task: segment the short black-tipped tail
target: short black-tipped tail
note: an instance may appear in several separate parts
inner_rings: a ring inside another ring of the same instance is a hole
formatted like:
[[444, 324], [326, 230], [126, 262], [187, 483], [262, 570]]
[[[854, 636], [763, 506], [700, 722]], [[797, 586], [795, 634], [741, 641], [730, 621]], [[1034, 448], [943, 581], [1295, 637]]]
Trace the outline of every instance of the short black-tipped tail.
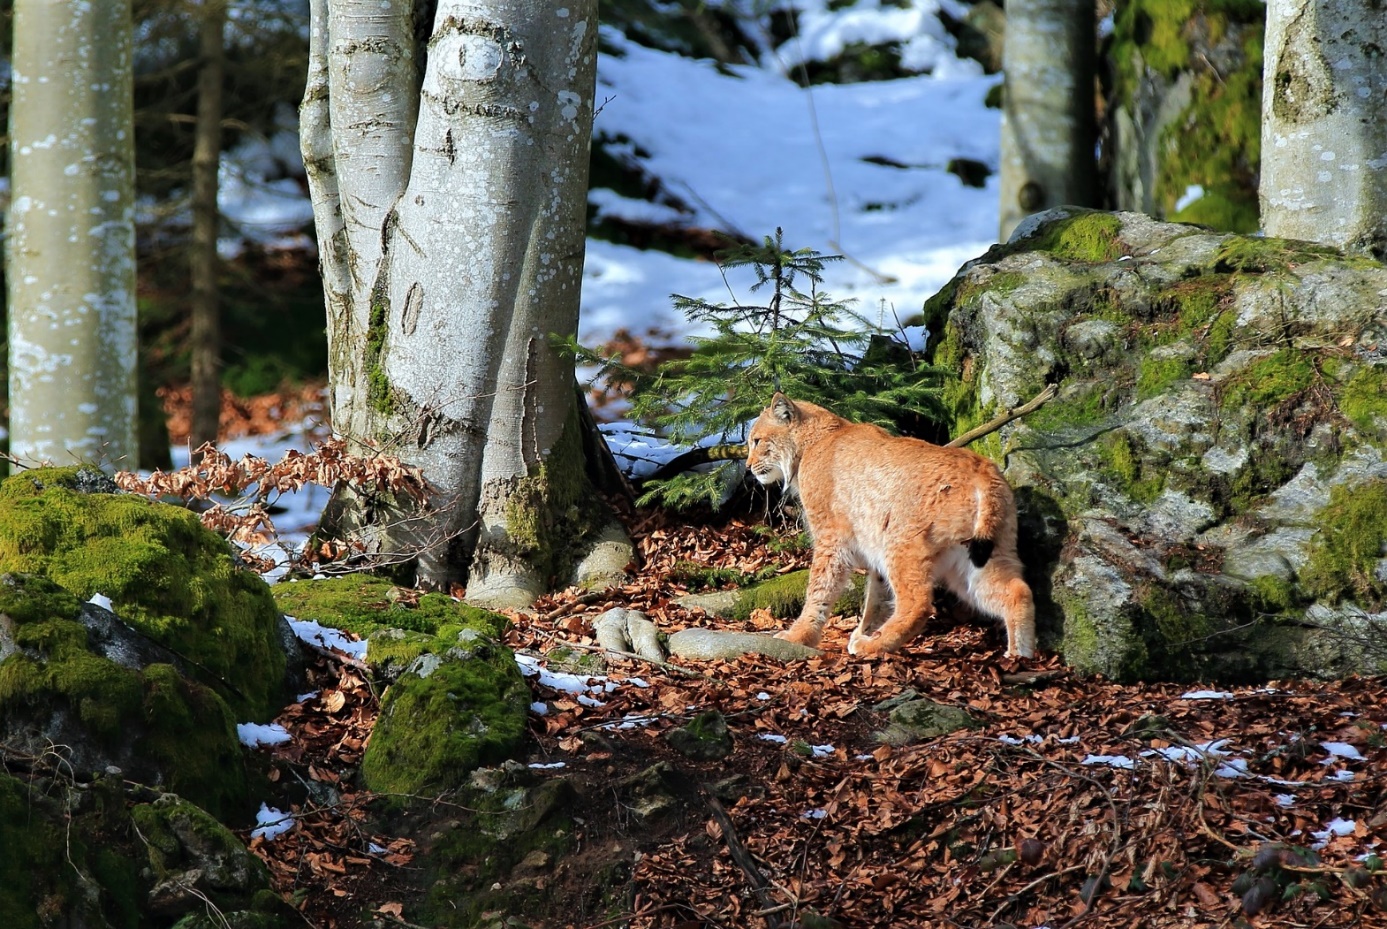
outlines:
[[992, 539], [975, 538], [968, 541], [969, 559], [975, 567], [982, 568], [987, 564], [994, 550], [995, 544]]

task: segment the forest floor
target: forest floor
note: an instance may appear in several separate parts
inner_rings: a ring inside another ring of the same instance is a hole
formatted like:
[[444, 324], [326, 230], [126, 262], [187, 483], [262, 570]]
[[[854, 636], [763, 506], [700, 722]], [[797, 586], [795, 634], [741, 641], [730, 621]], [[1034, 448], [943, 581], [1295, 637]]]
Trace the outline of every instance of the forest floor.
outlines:
[[[528, 856], [492, 888], [524, 887], [535, 904], [520, 916], [531, 927], [1007, 927], [1387, 927], [1387, 807], [1387, 681], [1375, 678], [1237, 686], [1154, 683], [1128, 685], [1070, 675], [1053, 654], [1026, 661], [1004, 659], [1002, 630], [970, 617], [942, 615], [902, 654], [864, 662], [844, 652], [853, 617], [833, 618], [819, 658], [789, 666], [758, 658], [662, 666], [608, 657], [609, 688], [590, 700], [531, 681], [545, 714], [531, 714], [526, 777], [569, 782], [574, 851], [558, 858]], [[279, 719], [295, 739], [267, 752], [274, 775], [316, 787], [319, 802], [295, 806], [296, 829], [276, 839], [250, 841], [309, 925], [325, 929], [370, 925], [416, 925], [429, 880], [422, 866], [432, 845], [467, 814], [451, 796], [416, 798], [402, 817], [397, 798], [373, 798], [357, 786], [357, 765], [375, 717], [378, 698], [356, 664], [320, 657], [312, 672], [318, 696], [287, 708]], [[506, 644], [538, 656], [560, 646], [594, 649], [592, 621], [612, 606], [641, 610], [665, 633], [696, 625], [766, 631], [780, 624], [766, 615], [735, 624], [675, 605], [693, 565], [751, 575], [771, 564], [787, 570], [804, 565], [805, 554], [771, 550], [770, 541], [795, 534], [753, 514], [708, 524], [642, 512], [627, 515], [643, 561], [633, 581], [596, 599], [570, 589], [513, 616]], [[889, 728], [886, 701], [912, 694], [967, 712], [973, 726], [910, 745]], [[708, 709], [721, 712], [732, 736], [732, 754], [712, 762], [687, 759], [663, 737]], [[669, 803], [634, 803], [630, 786], [654, 767]]]

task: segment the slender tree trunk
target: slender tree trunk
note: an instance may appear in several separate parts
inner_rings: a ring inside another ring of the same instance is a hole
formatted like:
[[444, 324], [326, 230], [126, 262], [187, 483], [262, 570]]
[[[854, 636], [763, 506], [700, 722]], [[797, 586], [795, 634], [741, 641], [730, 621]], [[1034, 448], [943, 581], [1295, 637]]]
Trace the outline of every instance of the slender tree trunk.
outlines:
[[557, 580], [567, 583], [566, 564], [593, 525], [570, 362], [550, 340], [575, 333], [584, 249], [588, 154], [595, 85], [596, 1], [557, 5], [536, 0], [439, 0], [421, 81], [414, 61], [411, 11], [402, 3], [383, 8], [377, 0], [314, 0], [309, 79], [302, 111], [303, 143], [315, 207], [328, 306], [333, 423], [360, 450], [387, 448], [422, 468], [436, 491], [431, 515], [410, 514], [342, 489], [328, 520], [384, 553], [418, 553], [418, 578], [432, 584], [466, 583], [470, 600], [511, 606], [529, 602]]
[[200, 63], [198, 79], [198, 98], [192, 171], [192, 237], [190, 253], [191, 303], [191, 368], [192, 406], [190, 444], [193, 449], [218, 439], [221, 406], [220, 315], [217, 244], [219, 224], [218, 189], [225, 54], [224, 33], [227, 15], [226, 0], [202, 0], [199, 23], [200, 43]]
[[1000, 240], [1005, 241], [1020, 220], [1033, 213], [1061, 205], [1096, 205], [1094, 45], [1096, 20], [1094, 0], [1008, 0], [1003, 56], [1005, 80], [1001, 146]]
[[1269, 235], [1318, 242], [1387, 257], [1387, 120], [1383, 117], [1387, 94], [1387, 7], [1379, 0], [1270, 0], [1267, 7], [1260, 194], [1263, 226]]
[[134, 286], [132, 31], [130, 0], [79, 3], [15, 0], [10, 156], [12, 195], [6, 255], [9, 322], [10, 452], [23, 462], [84, 460], [114, 467], [136, 466], [136, 308]]

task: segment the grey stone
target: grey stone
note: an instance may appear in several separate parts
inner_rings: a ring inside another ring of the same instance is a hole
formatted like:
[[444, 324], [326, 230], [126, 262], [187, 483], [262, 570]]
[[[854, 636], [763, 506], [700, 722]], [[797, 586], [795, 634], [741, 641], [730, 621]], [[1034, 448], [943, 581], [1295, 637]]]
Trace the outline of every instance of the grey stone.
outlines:
[[981, 725], [974, 717], [961, 707], [938, 703], [924, 698], [915, 698], [896, 704], [889, 709], [888, 726], [874, 734], [878, 740], [898, 746], [934, 739], [964, 729], [976, 728]]
[[707, 761], [724, 758], [731, 754], [734, 748], [734, 742], [723, 715], [714, 709], [699, 714], [685, 726], [669, 730], [663, 736], [670, 746], [683, 755], [694, 760]]
[[650, 661], [663, 661], [666, 656], [657, 626], [641, 612], [614, 607], [602, 614], [594, 623], [594, 634], [598, 644], [608, 650], [638, 655]]
[[[1344, 419], [1338, 390], [1382, 359], [1373, 347], [1387, 341], [1387, 267], [1296, 251], [1297, 245], [1210, 232], [1133, 213], [1109, 214], [1070, 241], [1114, 233], [1124, 257], [1114, 260], [1068, 260], [1058, 251], [1029, 250], [1027, 243], [1045, 241], [1044, 226], [1059, 219], [1088, 220], [1079, 208], [1063, 208], [1026, 219], [1009, 244], [963, 267], [936, 322], [937, 336], [962, 352], [974, 410], [1005, 408], [1030, 400], [1045, 383], [1058, 383], [1058, 396], [1040, 412], [1003, 426], [987, 452], [1003, 462], [1021, 511], [1021, 555], [1035, 584], [1042, 647], [1059, 649], [1074, 668], [1118, 678], [1240, 679], [1378, 671], [1378, 659], [1353, 644], [1380, 603], [1320, 603], [1298, 585], [1319, 537], [1332, 495], [1387, 479], [1387, 429]], [[1289, 349], [1332, 356], [1334, 366], [1316, 366], [1312, 389], [1297, 390], [1264, 363]], [[1249, 271], [1229, 273], [1221, 254], [1253, 254]], [[1205, 283], [1215, 286], [1211, 309], [1184, 302]], [[1214, 315], [1192, 320], [1186, 308]], [[1216, 354], [1214, 336], [1230, 349]], [[1179, 361], [1195, 376], [1179, 377]]]

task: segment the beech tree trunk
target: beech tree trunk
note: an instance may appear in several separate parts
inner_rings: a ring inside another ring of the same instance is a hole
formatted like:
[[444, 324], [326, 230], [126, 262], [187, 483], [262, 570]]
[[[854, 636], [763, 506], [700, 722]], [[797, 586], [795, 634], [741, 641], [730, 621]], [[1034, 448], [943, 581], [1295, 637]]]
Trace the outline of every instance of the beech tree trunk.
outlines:
[[314, 205], [327, 305], [333, 424], [357, 452], [387, 450], [422, 468], [436, 491], [429, 513], [415, 513], [395, 502], [340, 487], [324, 519], [327, 529], [362, 539], [378, 557], [417, 558], [417, 580], [430, 585], [466, 584], [469, 601], [521, 606], [568, 577], [568, 565], [601, 525], [585, 476], [572, 361], [554, 348], [551, 337], [575, 334], [585, 242], [586, 183], [596, 70], [597, 0], [438, 0], [427, 47], [416, 49], [412, 5], [374, 0], [313, 0], [308, 83], [301, 112], [302, 143]]
[[10, 451], [24, 463], [85, 461], [113, 468], [136, 466], [136, 349], [132, 33], [130, 0], [103, 0], [91, 3], [59, 3], [48, 0], [14, 0], [10, 136], [11, 203], [6, 250], [9, 342]]
[[1096, 206], [1095, 121], [1095, 37], [1096, 17], [1094, 0], [1007, 0], [1003, 57], [1004, 85], [1001, 148], [999, 240], [1006, 241], [1017, 224], [1028, 215], [1061, 205]]
[[1387, 98], [1387, 10], [1379, 0], [1269, 0], [1267, 5], [1260, 194], [1263, 229], [1271, 236], [1313, 241], [1387, 257], [1387, 120], [1382, 109]]
[[227, 18], [226, 0], [202, 0], [199, 11], [200, 59], [198, 79], [198, 95], [192, 170], [192, 238], [190, 250], [191, 314], [191, 376], [192, 404], [189, 445], [195, 450], [206, 442], [217, 442], [221, 407], [220, 308], [217, 277], [220, 263], [217, 248], [219, 222], [218, 189], [225, 54], [224, 31]]

